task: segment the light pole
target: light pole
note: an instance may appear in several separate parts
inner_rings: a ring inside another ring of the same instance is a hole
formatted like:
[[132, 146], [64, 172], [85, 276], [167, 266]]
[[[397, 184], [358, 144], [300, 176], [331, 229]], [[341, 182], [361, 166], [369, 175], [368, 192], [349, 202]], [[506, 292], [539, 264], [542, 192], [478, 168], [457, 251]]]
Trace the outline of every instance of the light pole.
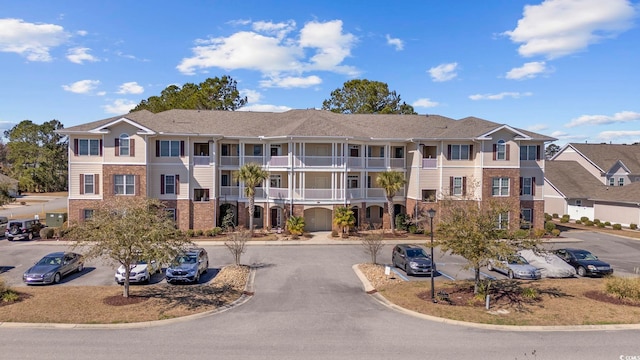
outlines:
[[436, 302], [435, 296], [434, 279], [434, 252], [433, 243], [434, 239], [433, 220], [437, 211], [431, 208], [427, 212], [430, 219], [430, 230], [431, 248], [430, 252], [431, 258], [431, 269], [430, 273], [431, 281], [431, 296], [432, 302]]

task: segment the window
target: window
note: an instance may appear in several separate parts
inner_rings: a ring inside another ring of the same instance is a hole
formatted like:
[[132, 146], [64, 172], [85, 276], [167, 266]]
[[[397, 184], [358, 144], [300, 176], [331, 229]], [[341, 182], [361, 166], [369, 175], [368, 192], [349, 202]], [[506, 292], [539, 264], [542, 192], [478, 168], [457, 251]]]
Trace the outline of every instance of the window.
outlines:
[[157, 147], [156, 156], [163, 157], [180, 157], [183, 153], [184, 141], [178, 141], [174, 140], [170, 141], [166, 140], [158, 140], [156, 143]]
[[463, 181], [462, 177], [454, 177], [453, 180], [453, 185], [452, 194], [456, 196], [462, 196], [463, 194]]
[[610, 179], [609, 177], [609, 186], [615, 186], [615, 180], [612, 176]]
[[492, 185], [492, 195], [495, 196], [509, 196], [509, 178], [493, 178]]
[[262, 217], [262, 208], [258, 206], [254, 206], [254, 219], [258, 219]]
[[277, 174], [275, 175], [271, 175], [270, 178], [270, 187], [277, 188], [281, 188], [281, 175]]
[[520, 160], [538, 160], [539, 158], [539, 152], [540, 146], [521, 146], [520, 149]]
[[520, 180], [521, 182], [520, 195], [535, 195], [535, 178], [529, 177], [521, 177]]
[[350, 175], [348, 176], [348, 180], [347, 187], [350, 189], [357, 189], [359, 186], [359, 177], [356, 175]]
[[114, 195], [135, 195], [135, 175], [114, 175]]
[[580, 199], [576, 200], [575, 201], [575, 205], [578, 206], [582, 206], [582, 200], [578, 200]]
[[254, 145], [253, 148], [253, 156], [262, 156], [262, 145]]
[[620, 186], [624, 186], [624, 177], [623, 179], [622, 177], [618, 179], [618, 185]]
[[497, 228], [502, 230], [503, 229], [508, 229], [509, 220], [509, 216], [508, 212], [506, 212], [498, 214], [497, 224]]
[[230, 186], [229, 177], [229, 175], [227, 174], [222, 174], [221, 177], [221, 186]]
[[282, 146], [279, 144], [272, 144], [270, 150], [271, 157], [272, 156], [282, 156]]
[[372, 188], [372, 178], [369, 174], [367, 177], [367, 188]]
[[129, 135], [127, 134], [121, 134], [119, 138], [119, 155], [122, 156], [129, 156], [130, 154], [130, 146]]
[[100, 156], [100, 139], [78, 139], [77, 149], [77, 154], [80, 156]]
[[436, 190], [427, 190], [423, 189], [422, 192], [422, 201], [429, 202], [435, 202], [436, 200]]
[[393, 148], [394, 152], [394, 158], [404, 158], [404, 147], [395, 147]]
[[496, 147], [495, 160], [506, 160], [506, 145], [504, 140], [499, 140]]
[[208, 143], [194, 143], [194, 156], [209, 156], [209, 147]]
[[94, 211], [93, 209], [83, 209], [83, 219], [89, 219], [93, 217]]
[[161, 194], [179, 194], [179, 175], [166, 175], [162, 174], [161, 177]]
[[470, 158], [470, 154], [472, 151], [472, 145], [448, 145], [448, 156], [449, 160], [469, 160]]
[[532, 209], [524, 208], [522, 209], [521, 210], [521, 228], [529, 229], [531, 227], [532, 221]]
[[176, 221], [176, 209], [174, 208], [167, 208], [165, 209], [167, 217], [167, 218], [172, 219], [170, 220]]
[[209, 201], [209, 189], [194, 189], [194, 201]]
[[84, 174], [83, 189], [83, 194], [94, 194], [94, 175], [92, 174]]
[[349, 145], [349, 156], [352, 157], [359, 157], [359, 149], [360, 149], [359, 145]]

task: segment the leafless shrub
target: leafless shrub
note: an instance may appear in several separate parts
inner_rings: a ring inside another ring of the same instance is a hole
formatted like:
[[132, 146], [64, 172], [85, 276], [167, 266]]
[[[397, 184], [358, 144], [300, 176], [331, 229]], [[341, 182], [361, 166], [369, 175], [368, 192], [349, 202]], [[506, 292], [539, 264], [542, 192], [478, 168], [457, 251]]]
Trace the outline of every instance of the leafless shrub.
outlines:
[[238, 230], [228, 235], [227, 241], [224, 243], [226, 247], [230, 252], [234, 258], [235, 264], [240, 265], [241, 256], [246, 250], [246, 243], [250, 240], [252, 236], [251, 232], [245, 229], [238, 229]]
[[365, 252], [370, 255], [371, 259], [371, 263], [376, 264], [378, 255], [384, 247], [383, 238], [383, 232], [380, 230], [376, 230], [364, 236], [361, 243], [364, 248]]

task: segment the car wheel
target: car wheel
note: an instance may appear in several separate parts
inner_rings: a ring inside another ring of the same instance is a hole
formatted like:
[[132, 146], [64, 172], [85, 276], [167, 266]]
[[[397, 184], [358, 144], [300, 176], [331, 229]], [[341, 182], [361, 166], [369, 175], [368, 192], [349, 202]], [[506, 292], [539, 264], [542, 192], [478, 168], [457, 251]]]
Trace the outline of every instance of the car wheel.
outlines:
[[514, 278], [514, 274], [513, 271], [509, 270], [508, 273], [508, 277], [509, 279], [513, 279]]
[[142, 282], [145, 284], [149, 284], [150, 282], [151, 274], [149, 274]]
[[405, 264], [404, 270], [407, 275], [411, 275], [411, 272], [409, 271], [409, 267], [406, 265]]
[[197, 272], [195, 277], [194, 279], [194, 283], [197, 284], [199, 283], [200, 279], [200, 274], [201, 273]]
[[33, 233], [30, 232], [28, 236], [29, 241], [30, 240], [33, 240]]
[[61, 275], [60, 273], [56, 273], [54, 274], [53, 283], [55, 284], [59, 283], [61, 279]]
[[204, 274], [207, 273], [209, 265], [209, 262], [207, 262], [205, 267], [202, 273]]
[[585, 267], [579, 266], [577, 270], [577, 274], [581, 277], [587, 276], [586, 275], [586, 269], [584, 268]]
[[77, 268], [77, 272], [79, 273], [83, 271], [84, 267], [83, 263], [80, 263]]
[[487, 266], [488, 271], [492, 271], [494, 270], [492, 264], [490, 263], [488, 263]]

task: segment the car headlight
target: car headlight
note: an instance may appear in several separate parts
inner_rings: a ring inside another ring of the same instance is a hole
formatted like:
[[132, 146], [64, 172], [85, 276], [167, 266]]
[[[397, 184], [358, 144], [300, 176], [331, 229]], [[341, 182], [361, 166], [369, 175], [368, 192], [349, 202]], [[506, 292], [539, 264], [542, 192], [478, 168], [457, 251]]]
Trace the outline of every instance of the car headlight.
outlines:
[[587, 268], [592, 271], [596, 271], [598, 269], [593, 265], [588, 265]]
[[415, 269], [416, 268], [418, 267], [418, 263], [412, 261], [412, 262], [409, 263], [410, 267]]

